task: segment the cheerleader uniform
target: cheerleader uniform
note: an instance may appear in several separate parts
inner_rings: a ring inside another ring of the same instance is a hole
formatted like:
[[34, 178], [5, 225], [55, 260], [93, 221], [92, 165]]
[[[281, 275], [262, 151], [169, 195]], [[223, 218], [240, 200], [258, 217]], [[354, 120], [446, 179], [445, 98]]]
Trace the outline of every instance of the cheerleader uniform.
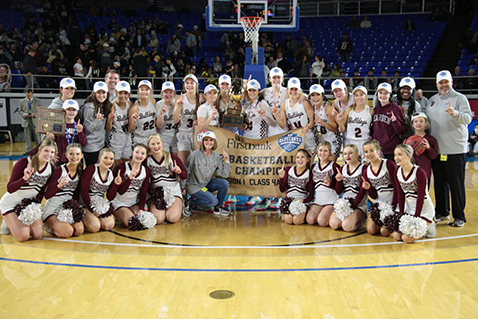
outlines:
[[[277, 96], [273, 96], [273, 88], [267, 88], [262, 91], [263, 93], [264, 100], [268, 103], [272, 111], [273, 106], [279, 109], [280, 109], [280, 104], [287, 99], [287, 89], [283, 87], [281, 87]], [[269, 126], [269, 136], [272, 136], [284, 133], [288, 131], [288, 126], [284, 129], [281, 128], [277, 123], [278, 122], [274, 122], [274, 125]]]
[[146, 197], [149, 184], [150, 173], [148, 168], [140, 164], [140, 170], [136, 177], [132, 179], [129, 178], [132, 168], [130, 162], [128, 162], [119, 164], [115, 171], [115, 175], [120, 170], [122, 170], [120, 174], [124, 182], [120, 186], [116, 195], [112, 203], [115, 210], [124, 207], [129, 208], [139, 203], [140, 210], [145, 210]]
[[109, 135], [107, 143], [108, 147], [114, 150], [115, 154], [115, 159], [130, 158], [132, 154], [132, 137], [128, 130], [128, 114], [129, 106], [127, 103], [124, 111], [115, 103], [115, 116], [112, 124], [112, 128]]
[[148, 144], [148, 138], [152, 133], [156, 133], [155, 116], [156, 110], [155, 112], [155, 107], [150, 99], [146, 107], [142, 107], [138, 105], [139, 112], [139, 116], [136, 125], [135, 130], [133, 133], [133, 145], [139, 143], [146, 145]]
[[303, 200], [304, 203], [307, 203], [313, 200], [314, 192], [314, 185], [310, 176], [310, 170], [308, 169], [304, 170], [301, 174], [297, 174], [297, 167], [289, 167], [285, 169], [285, 176], [279, 180], [279, 188], [281, 192], [286, 192], [286, 197], [290, 197], [296, 199]]
[[[342, 143], [342, 136], [339, 130], [335, 132], [329, 130], [324, 126], [316, 123], [314, 126], [317, 136], [319, 132], [323, 140], [327, 141], [331, 144], [332, 148], [332, 153], [338, 158], [340, 154]], [[315, 117], [319, 118], [326, 123], [331, 124], [325, 110], [325, 107], [328, 101], [324, 101], [318, 111], [315, 107], [314, 112]]]
[[410, 173], [405, 177], [403, 172], [403, 168], [399, 167], [397, 171], [397, 183], [400, 187], [396, 189], [397, 195], [397, 200], [400, 208], [400, 212], [408, 214], [416, 217], [420, 217], [431, 223], [435, 214], [435, 209], [428, 193], [427, 184], [427, 176], [424, 170], [415, 164]]
[[[167, 106], [167, 110], [163, 115], [163, 119], [164, 121], [162, 126], [159, 131], [163, 142], [163, 149], [167, 151], [176, 153], [178, 149], [177, 148], [177, 140], [176, 135], [179, 124], [175, 124], [173, 120], [174, 109], [175, 105], [175, 99], [174, 99], [171, 106]], [[159, 117], [161, 113], [161, 109], [163, 108], [165, 102], [166, 101], [162, 100], [156, 103], [156, 117]]]
[[193, 126], [194, 122], [197, 118], [196, 113], [196, 104], [191, 104], [187, 98], [183, 98], [184, 103], [181, 111], [180, 120], [180, 125], [178, 129], [177, 140], [178, 138], [178, 151], [192, 151], [193, 143]]
[[370, 106], [366, 105], [364, 110], [360, 112], [356, 112], [355, 110], [351, 109], [348, 116], [347, 128], [346, 135], [348, 144], [352, 144], [356, 145], [359, 151], [361, 158], [364, 158], [363, 149], [363, 144], [367, 141], [371, 140], [371, 130], [372, 118], [369, 107]]
[[[244, 105], [244, 114], [249, 124], [246, 129], [245, 128], [243, 137], [253, 139], [263, 139], [268, 137], [268, 130], [274, 123], [269, 107], [265, 101], [260, 102], [257, 100], [254, 102], [246, 102]], [[265, 117], [262, 117], [258, 112], [261, 106], [266, 112]]]
[[340, 168], [343, 179], [342, 181], [338, 181], [336, 185], [336, 190], [337, 194], [343, 193], [343, 199], [351, 198], [353, 199], [352, 208], [361, 210], [365, 215], [367, 212], [367, 196], [365, 196], [366, 191], [361, 187], [362, 183], [362, 176], [367, 168], [364, 164], [360, 164], [354, 171], [350, 172], [350, 166], [347, 164]]
[[[197, 116], [198, 118], [201, 117], [205, 118], [207, 120], [211, 116], [214, 106], [213, 106], [206, 102], [199, 107], [197, 111]], [[218, 127], [219, 125], [219, 111], [212, 119], [210, 123], [209, 122], [209, 126], [214, 126]]]
[[[311, 171], [314, 185], [315, 193], [313, 204], [323, 206], [329, 205], [333, 205], [339, 197], [335, 189], [335, 172], [339, 166], [334, 162], [329, 162], [323, 169], [320, 165], [320, 162], [313, 164]], [[330, 181], [330, 185], [328, 187], [323, 181], [327, 175]]]
[[[55, 169], [51, 178], [48, 184], [48, 187], [45, 196], [47, 200], [43, 209], [43, 213], [42, 218], [45, 223], [52, 215], [56, 215], [55, 210], [59, 207], [65, 202], [69, 200], [73, 199], [77, 200], [79, 196], [79, 189], [78, 187], [80, 180], [77, 172], [73, 177], [69, 175], [69, 171], [66, 166], [66, 164], [60, 166]], [[61, 188], [56, 187], [65, 176], [67, 177], [67, 183]]]
[[119, 186], [113, 182], [114, 178], [113, 174], [109, 168], [108, 171], [107, 178], [103, 180], [100, 173], [99, 164], [94, 164], [87, 167], [82, 176], [81, 180], [80, 195], [81, 195], [80, 204], [84, 205], [90, 212], [93, 212], [93, 208], [91, 206], [91, 198], [95, 197], [95, 196], [99, 197], [104, 198], [104, 194], [107, 193], [106, 197], [109, 201], [113, 200], [117, 192]]
[[25, 169], [30, 162], [30, 158], [22, 158], [17, 162], [13, 168], [10, 179], [7, 185], [7, 191], [0, 200], [0, 209], [3, 216], [12, 213], [16, 205], [20, 203], [23, 199], [34, 198], [41, 202], [42, 201], [46, 186], [53, 172], [54, 167], [51, 163], [47, 163], [41, 171], [36, 171], [25, 181], [23, 178]]
[[[293, 129], [302, 128], [309, 124], [309, 120], [303, 104], [297, 102], [295, 107], [291, 107], [290, 103], [290, 99], [285, 100], [285, 111], [287, 120], [287, 124]], [[305, 137], [305, 149], [310, 150], [314, 150], [316, 147], [315, 139], [313, 130], [308, 130]]]
[[179, 182], [178, 183], [178, 175], [172, 172], [174, 165], [174, 160], [181, 169], [181, 173], [179, 177], [182, 181], [187, 178], [187, 171], [182, 162], [179, 158], [173, 154], [170, 154], [171, 157], [168, 166], [165, 165], [164, 156], [159, 163], [153, 156], [149, 156], [146, 161], [146, 167], [150, 170], [150, 174], [151, 180], [149, 190], [149, 194], [151, 194], [153, 189], [159, 187], [174, 187], [174, 196], [182, 200], [182, 194]]
[[366, 181], [370, 183], [371, 187], [368, 191], [368, 194], [374, 199], [380, 201], [386, 202], [393, 205], [395, 200], [394, 193], [394, 187], [397, 167], [394, 162], [386, 159], [382, 159], [378, 172], [374, 173], [371, 165], [368, 166], [363, 176]]

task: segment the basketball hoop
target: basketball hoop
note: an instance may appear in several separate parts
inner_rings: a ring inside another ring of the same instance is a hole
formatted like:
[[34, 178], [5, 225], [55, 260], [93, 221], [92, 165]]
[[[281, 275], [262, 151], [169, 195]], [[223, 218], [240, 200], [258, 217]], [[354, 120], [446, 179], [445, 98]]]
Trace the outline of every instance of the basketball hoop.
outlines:
[[259, 29], [264, 20], [264, 18], [260, 17], [241, 17], [240, 20], [244, 30], [245, 41], [247, 42], [252, 41], [254, 44], [254, 42], [258, 42], [259, 38]]

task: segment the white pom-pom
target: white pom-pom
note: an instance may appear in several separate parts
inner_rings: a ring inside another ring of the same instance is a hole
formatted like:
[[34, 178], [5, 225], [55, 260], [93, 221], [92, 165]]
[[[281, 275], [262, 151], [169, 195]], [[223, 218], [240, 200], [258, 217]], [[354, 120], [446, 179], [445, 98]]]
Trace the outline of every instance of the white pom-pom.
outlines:
[[307, 207], [304, 203], [299, 200], [294, 200], [289, 206], [289, 210], [292, 215], [299, 215], [304, 213], [307, 211]]
[[92, 210], [100, 215], [102, 215], [108, 213], [110, 208], [110, 203], [107, 199], [102, 197], [95, 196], [91, 198], [91, 207], [94, 209]]
[[334, 211], [336, 214], [337, 218], [341, 221], [342, 221], [351, 214], [353, 213], [353, 210], [348, 199], [340, 198], [334, 203]]
[[386, 202], [380, 201], [378, 207], [380, 211], [380, 220], [383, 224], [384, 219], [388, 216], [394, 214], [393, 208], [392, 208], [391, 204], [390, 204]]
[[417, 239], [422, 237], [426, 235], [427, 229], [427, 222], [423, 219], [409, 215], [405, 214], [400, 220], [399, 227], [399, 231], [405, 235], [413, 237]]
[[175, 195], [174, 197], [175, 191], [175, 187], [163, 187], [164, 196], [164, 200], [166, 204], [166, 208], [168, 208], [172, 206], [175, 201]]
[[73, 217], [73, 211], [70, 209], [65, 209], [61, 208], [56, 210], [57, 218], [58, 221], [70, 224], [71, 225], [75, 223]]
[[37, 203], [31, 203], [31, 204], [24, 208], [19, 215], [18, 218], [23, 224], [27, 226], [31, 226], [34, 222], [40, 218], [41, 218], [42, 214], [41, 208], [41, 204]]
[[148, 211], [140, 211], [138, 215], [138, 219], [143, 226], [148, 229], [154, 228], [157, 222], [155, 215]]

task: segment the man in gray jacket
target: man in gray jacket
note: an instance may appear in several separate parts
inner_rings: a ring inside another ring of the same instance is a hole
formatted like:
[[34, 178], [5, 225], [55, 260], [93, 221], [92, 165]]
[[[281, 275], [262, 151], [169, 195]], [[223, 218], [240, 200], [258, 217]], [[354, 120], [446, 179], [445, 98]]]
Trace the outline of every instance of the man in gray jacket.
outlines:
[[29, 154], [27, 153], [32, 150], [32, 133], [36, 143], [38, 145], [40, 141], [40, 135], [36, 133], [36, 119], [37, 107], [41, 107], [41, 102], [38, 98], [33, 96], [33, 92], [31, 88], [28, 89], [26, 89], [26, 98], [20, 100], [19, 105], [19, 113], [22, 118], [22, 127], [24, 128], [25, 136], [26, 147], [26, 151], [25, 155]]
[[465, 183], [464, 185], [468, 132], [467, 126], [472, 121], [472, 114], [469, 102], [464, 95], [455, 91], [452, 87], [453, 82], [451, 73], [445, 70], [437, 73], [436, 80], [437, 89], [439, 93], [431, 97], [428, 102], [426, 111], [430, 125], [430, 134], [437, 139], [439, 154], [436, 159], [432, 161], [436, 205], [435, 214], [437, 221], [449, 220], [450, 201], [449, 196], [451, 191], [453, 221], [449, 226], [462, 227], [466, 221], [464, 210], [466, 203]]

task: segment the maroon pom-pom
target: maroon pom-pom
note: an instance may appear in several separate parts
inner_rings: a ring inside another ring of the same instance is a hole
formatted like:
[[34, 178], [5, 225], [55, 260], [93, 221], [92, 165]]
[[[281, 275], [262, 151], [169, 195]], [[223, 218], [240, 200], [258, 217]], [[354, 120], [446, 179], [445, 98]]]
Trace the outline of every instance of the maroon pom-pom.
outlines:
[[28, 206], [33, 203], [40, 203], [36, 198], [32, 197], [33, 198], [26, 198], [22, 199], [22, 201], [14, 207], [13, 211], [19, 216], [22, 211]]
[[163, 187], [157, 187], [155, 188], [154, 188], [151, 195], [152, 195], [153, 201], [154, 206], [159, 210], [166, 210], [167, 206], [166, 202], [164, 198], [164, 192]]
[[384, 219], [383, 225], [386, 227], [389, 232], [399, 231], [399, 224], [400, 220], [403, 215], [403, 214], [398, 213], [394, 213], [394, 214], [386, 216]]
[[137, 215], [130, 217], [128, 221], [128, 226], [129, 230], [134, 231], [138, 231], [146, 229], [142, 224], [139, 219], [139, 216]]
[[380, 227], [383, 226], [383, 222], [380, 220], [381, 216], [380, 215], [379, 203], [380, 202], [376, 201], [371, 205], [370, 210], [370, 218], [374, 221], [376, 225]]
[[66, 209], [71, 209], [72, 211], [72, 216], [75, 223], [80, 223], [78, 222], [84, 221], [83, 220], [85, 216], [85, 212], [82, 207], [76, 200], [72, 199], [70, 199], [63, 203], [63, 208]]
[[294, 199], [290, 197], [285, 197], [281, 202], [280, 206], [280, 210], [281, 214], [290, 214], [289, 207], [292, 202]]
[[99, 216], [99, 218], [104, 218], [108, 217], [112, 215], [114, 211], [114, 208], [112, 204], [110, 203], [109, 209], [107, 213], [106, 211], [106, 213]]

